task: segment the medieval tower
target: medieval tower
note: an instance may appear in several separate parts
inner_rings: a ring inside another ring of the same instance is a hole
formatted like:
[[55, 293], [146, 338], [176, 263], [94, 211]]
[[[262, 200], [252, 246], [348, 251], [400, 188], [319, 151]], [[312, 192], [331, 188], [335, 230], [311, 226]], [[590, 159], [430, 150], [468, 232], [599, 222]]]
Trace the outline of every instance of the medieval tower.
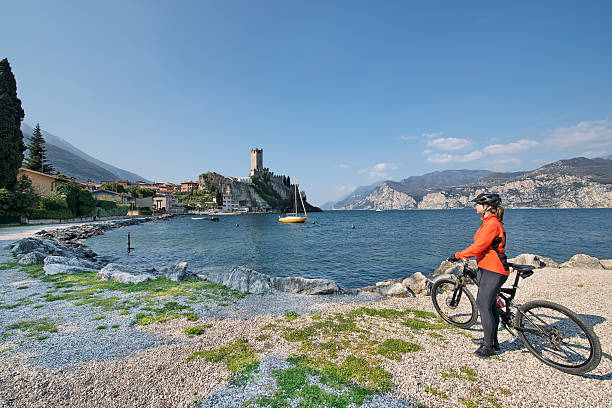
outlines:
[[250, 177], [258, 172], [262, 172], [264, 170], [263, 165], [263, 149], [259, 149], [255, 148], [256, 149], [251, 149], [251, 169], [249, 175]]

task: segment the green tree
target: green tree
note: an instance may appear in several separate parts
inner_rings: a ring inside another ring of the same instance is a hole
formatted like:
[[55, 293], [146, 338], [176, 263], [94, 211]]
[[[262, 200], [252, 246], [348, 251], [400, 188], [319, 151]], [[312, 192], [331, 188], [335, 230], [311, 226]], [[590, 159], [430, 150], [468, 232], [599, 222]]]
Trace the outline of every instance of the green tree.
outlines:
[[20, 167], [23, 161], [25, 148], [23, 141], [23, 135], [21, 129], [21, 122], [25, 115], [21, 105], [21, 101], [17, 96], [17, 84], [8, 61], [6, 58], [0, 61], [0, 188], [6, 188], [11, 189], [15, 186], [19, 167]]
[[77, 216], [89, 216], [95, 211], [96, 203], [88, 190], [74, 183], [62, 183], [57, 188], [57, 193], [64, 195], [69, 209]]
[[27, 147], [30, 156], [25, 160], [24, 167], [36, 171], [48, 174], [52, 174], [55, 170], [47, 158], [47, 150], [45, 145], [46, 143], [39, 124], [37, 124], [33, 132], [33, 134]]
[[110, 182], [112, 183], [105, 183], [100, 186], [100, 189], [117, 192], [119, 193], [123, 193], [127, 192], [123, 185], [115, 182]]

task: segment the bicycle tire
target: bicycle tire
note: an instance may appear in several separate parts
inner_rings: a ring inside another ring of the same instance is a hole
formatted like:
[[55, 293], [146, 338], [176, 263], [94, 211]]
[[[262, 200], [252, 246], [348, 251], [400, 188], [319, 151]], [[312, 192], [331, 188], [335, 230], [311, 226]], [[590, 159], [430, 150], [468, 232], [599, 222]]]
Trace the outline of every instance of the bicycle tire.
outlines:
[[[572, 374], [580, 374], [588, 372], [596, 368], [600, 362], [602, 353], [600, 342], [593, 330], [582, 318], [568, 308], [552, 302], [541, 300], [535, 300], [520, 306], [519, 310], [514, 319], [514, 325], [519, 337], [529, 351], [543, 363], [561, 371]], [[570, 363], [563, 363], [554, 359], [555, 356], [561, 358], [564, 353], [569, 361], [573, 359], [577, 361]], [[545, 318], [549, 318], [550, 324], [546, 322]], [[576, 343], [569, 346], [571, 340]], [[560, 317], [550, 318], [556, 314]], [[581, 356], [579, 351], [583, 352]]]
[[[470, 291], [462, 284], [455, 288], [456, 280], [451, 278], [443, 278], [435, 281], [432, 286], [431, 291], [432, 301], [435, 309], [442, 319], [448, 323], [461, 328], [469, 328], [477, 321], [478, 315], [478, 311], [474, 297]], [[451, 303], [453, 296], [458, 296], [460, 302], [455, 305]], [[449, 290], [450, 286], [452, 286], [452, 290]]]

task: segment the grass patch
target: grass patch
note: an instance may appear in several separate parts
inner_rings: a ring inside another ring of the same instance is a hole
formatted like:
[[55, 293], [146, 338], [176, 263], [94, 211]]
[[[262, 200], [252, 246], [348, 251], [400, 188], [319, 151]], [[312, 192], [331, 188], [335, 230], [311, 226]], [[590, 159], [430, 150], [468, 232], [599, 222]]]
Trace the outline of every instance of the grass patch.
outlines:
[[292, 321], [298, 318], [299, 316], [299, 314], [294, 311], [289, 311], [284, 314], [286, 320], [288, 321]]
[[27, 336], [32, 337], [44, 332], [53, 333], [58, 331], [57, 327], [61, 323], [54, 321], [52, 321], [47, 317], [35, 320], [22, 321], [8, 325], [6, 328], [9, 330], [19, 330], [23, 332], [27, 332]]
[[20, 266], [17, 260], [13, 261], [10, 261], [0, 264], [0, 270], [6, 270], [19, 268]]
[[256, 338], [257, 341], [263, 341], [271, 337], [270, 336], [269, 334], [262, 334], [257, 337]]
[[445, 399], [449, 399], [448, 398], [447, 394], [442, 391], [437, 390], [431, 386], [425, 385], [425, 391], [428, 393], [441, 397]]
[[39, 278], [44, 275], [43, 264], [35, 264], [31, 265], [22, 266], [21, 269], [25, 274], [26, 276], [34, 278]]
[[445, 378], [454, 378], [465, 379], [474, 382], [477, 378], [477, 374], [475, 370], [467, 366], [461, 366], [458, 373], [458, 371], [452, 368], [446, 370], [441, 372], [441, 375]]
[[200, 325], [191, 327], [183, 330], [183, 332], [189, 336], [189, 337], [198, 336], [204, 334], [206, 330], [207, 329], [212, 327], [212, 325], [208, 324], [204, 324], [206, 325]]
[[26, 286], [20, 286], [15, 289], [20, 290], [28, 289], [30, 287]]
[[418, 318], [408, 318], [402, 322], [402, 325], [406, 326], [413, 330], [418, 331], [425, 329], [432, 330], [436, 330], [443, 329], [449, 327], [445, 324], [437, 323], [432, 323], [422, 319]]
[[108, 328], [108, 326], [104, 325], [100, 325], [96, 327], [96, 330], [104, 330]]
[[[269, 406], [283, 408], [297, 405], [299, 407], [324, 407], [345, 408], [352, 404], [359, 406], [371, 398], [373, 391], [355, 384], [345, 370], [328, 362], [317, 363], [305, 356], [288, 358], [288, 362], [294, 366], [285, 370], [277, 370], [273, 372], [279, 389], [273, 395], [261, 397], [252, 401], [259, 406]], [[331, 392], [323, 389], [317, 384], [313, 384], [309, 381], [315, 376], [319, 383], [329, 386], [338, 392]]]
[[401, 360], [401, 354], [418, 351], [422, 348], [420, 345], [399, 339], [386, 339], [378, 348], [378, 354], [383, 356], [389, 359], [397, 360]]
[[187, 361], [191, 361], [199, 358], [203, 358], [207, 361], [212, 362], [223, 362], [231, 375], [230, 382], [235, 383], [242, 383], [246, 381], [251, 374], [259, 368], [259, 360], [255, 350], [249, 345], [247, 340], [242, 338], [237, 340], [233, 343], [219, 348], [197, 352], [187, 357]]
[[116, 328], [118, 328], [121, 326], [119, 324], [115, 324], [110, 327], [114, 329]]
[[101, 320], [107, 317], [105, 315], [101, 315], [96, 317], [95, 316], [92, 320], [92, 321], [96, 321]]

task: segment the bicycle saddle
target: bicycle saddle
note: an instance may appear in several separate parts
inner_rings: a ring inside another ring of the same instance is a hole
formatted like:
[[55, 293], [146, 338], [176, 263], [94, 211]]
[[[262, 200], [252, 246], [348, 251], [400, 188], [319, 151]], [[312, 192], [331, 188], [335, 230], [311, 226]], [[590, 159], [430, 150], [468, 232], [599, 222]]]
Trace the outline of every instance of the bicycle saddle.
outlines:
[[524, 279], [529, 277], [534, 274], [533, 270], [536, 268], [535, 267], [530, 265], [521, 265], [510, 263], [507, 264], [515, 270], [516, 270], [520, 277]]

